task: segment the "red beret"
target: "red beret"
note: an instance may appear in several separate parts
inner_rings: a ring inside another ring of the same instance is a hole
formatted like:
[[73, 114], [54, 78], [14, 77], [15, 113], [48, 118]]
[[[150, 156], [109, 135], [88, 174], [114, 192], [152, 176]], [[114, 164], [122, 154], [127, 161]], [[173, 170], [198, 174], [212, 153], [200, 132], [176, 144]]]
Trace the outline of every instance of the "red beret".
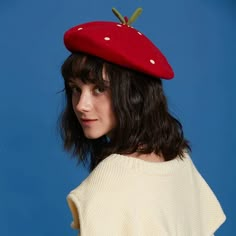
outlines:
[[158, 48], [143, 34], [137, 30], [125, 23], [120, 23], [104, 21], [94, 21], [75, 26], [65, 32], [64, 37], [64, 43], [67, 49], [72, 52], [84, 52], [101, 58], [105, 60], [124, 67], [131, 69], [156, 77], [166, 79], [171, 79], [174, 77], [174, 73], [166, 58]]

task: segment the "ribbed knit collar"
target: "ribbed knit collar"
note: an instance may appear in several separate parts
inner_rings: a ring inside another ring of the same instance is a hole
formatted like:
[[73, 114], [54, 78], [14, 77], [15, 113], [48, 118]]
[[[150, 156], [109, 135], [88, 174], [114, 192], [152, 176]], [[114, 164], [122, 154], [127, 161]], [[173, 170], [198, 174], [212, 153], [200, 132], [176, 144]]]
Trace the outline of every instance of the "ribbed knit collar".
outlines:
[[186, 153], [185, 153], [183, 158], [178, 157], [172, 160], [163, 162], [155, 162], [145, 161], [145, 160], [134, 157], [127, 156], [118, 154], [113, 154], [107, 157], [104, 161], [108, 163], [112, 163], [116, 165], [115, 166], [124, 168], [128, 168], [137, 172], [142, 172], [151, 175], [157, 175], [155, 174], [162, 175], [168, 175], [172, 173], [181, 166], [185, 165], [191, 161], [190, 156]]

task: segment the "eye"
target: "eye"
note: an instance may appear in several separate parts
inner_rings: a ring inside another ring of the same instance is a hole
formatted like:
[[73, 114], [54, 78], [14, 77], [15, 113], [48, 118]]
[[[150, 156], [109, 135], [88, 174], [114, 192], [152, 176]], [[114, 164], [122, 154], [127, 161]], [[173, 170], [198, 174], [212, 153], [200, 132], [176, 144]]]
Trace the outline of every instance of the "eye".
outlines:
[[95, 87], [94, 90], [95, 94], [101, 94], [101, 93], [105, 92], [105, 88], [103, 87]]
[[70, 88], [71, 90], [72, 95], [79, 95], [81, 92], [80, 88], [74, 86]]

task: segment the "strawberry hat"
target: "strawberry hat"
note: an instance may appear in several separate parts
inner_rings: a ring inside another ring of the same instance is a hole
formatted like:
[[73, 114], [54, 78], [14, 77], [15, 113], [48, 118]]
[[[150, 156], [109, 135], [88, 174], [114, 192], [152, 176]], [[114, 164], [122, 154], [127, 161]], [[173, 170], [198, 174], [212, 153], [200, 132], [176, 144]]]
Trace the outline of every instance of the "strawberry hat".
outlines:
[[174, 77], [174, 73], [166, 58], [158, 48], [142, 33], [131, 26], [131, 24], [141, 13], [143, 9], [138, 8], [134, 13], [130, 19], [123, 17], [114, 7], [112, 10], [115, 15], [120, 19], [121, 23], [105, 21], [95, 21], [81, 24], [73, 27], [66, 31], [64, 35], [64, 43], [67, 49], [71, 52], [82, 52], [99, 57], [109, 62], [131, 69], [156, 77], [166, 79], [171, 79]]

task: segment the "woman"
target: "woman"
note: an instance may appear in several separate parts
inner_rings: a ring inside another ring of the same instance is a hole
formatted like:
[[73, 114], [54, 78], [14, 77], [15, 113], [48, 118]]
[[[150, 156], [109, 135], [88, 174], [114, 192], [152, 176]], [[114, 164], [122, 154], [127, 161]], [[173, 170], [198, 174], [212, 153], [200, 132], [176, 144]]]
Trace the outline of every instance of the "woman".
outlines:
[[130, 19], [122, 17], [114, 8], [114, 13], [120, 18], [121, 24], [113, 22], [90, 22], [76, 26], [68, 30], [64, 36], [65, 45], [71, 53], [62, 66], [62, 73], [64, 80], [67, 103], [61, 119], [61, 131], [65, 149], [73, 152], [80, 163], [90, 161], [90, 175], [75, 189], [68, 196], [67, 200], [72, 213], [73, 219], [72, 227], [80, 230], [81, 236], [139, 236], [155, 235], [168, 236], [176, 235], [197, 236], [211, 236], [225, 220], [225, 216], [214, 194], [196, 169], [189, 156], [190, 148], [188, 142], [184, 136], [181, 123], [169, 113], [166, 98], [164, 94], [161, 79], [172, 79], [174, 75], [173, 71], [165, 57], [155, 45], [145, 36], [130, 25], [140, 13], [142, 9], [138, 9]]

